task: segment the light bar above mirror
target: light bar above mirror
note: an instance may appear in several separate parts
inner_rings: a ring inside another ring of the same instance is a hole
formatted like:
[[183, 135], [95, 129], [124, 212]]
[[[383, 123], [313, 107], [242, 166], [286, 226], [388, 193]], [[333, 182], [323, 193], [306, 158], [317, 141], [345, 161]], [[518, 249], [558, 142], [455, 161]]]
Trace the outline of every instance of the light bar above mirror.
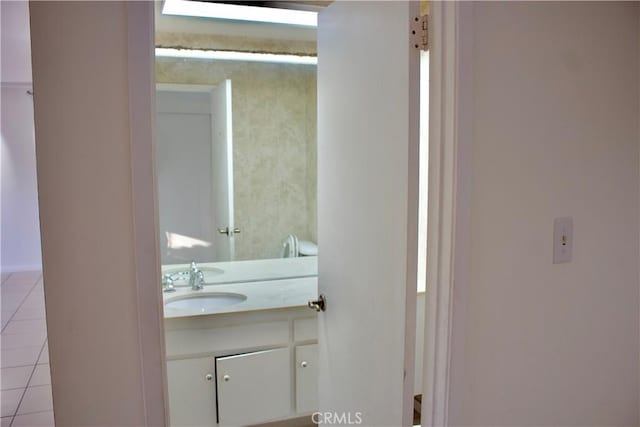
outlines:
[[184, 58], [210, 60], [242, 61], [255, 62], [282, 63], [288, 64], [317, 65], [317, 56], [307, 56], [288, 54], [258, 53], [254, 52], [211, 50], [164, 48], [159, 47], [155, 49], [155, 57]]
[[162, 9], [162, 13], [166, 15], [172, 15], [219, 19], [269, 23], [303, 26], [310, 27], [317, 27], [317, 12], [313, 11], [270, 7], [255, 6], [240, 4], [208, 2], [204, 2], [189, 0], [165, 0]]

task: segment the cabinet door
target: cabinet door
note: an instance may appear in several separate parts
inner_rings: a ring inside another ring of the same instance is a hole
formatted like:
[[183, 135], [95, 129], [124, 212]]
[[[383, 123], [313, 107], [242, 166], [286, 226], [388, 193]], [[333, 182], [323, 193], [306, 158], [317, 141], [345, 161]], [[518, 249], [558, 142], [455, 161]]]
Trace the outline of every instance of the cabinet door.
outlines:
[[296, 346], [296, 409], [297, 413], [306, 413], [318, 410], [318, 345], [316, 344]]
[[[215, 426], [216, 420], [215, 395], [215, 385], [213, 379], [213, 357], [187, 359], [167, 361], [167, 367], [170, 421], [170, 426]], [[212, 375], [208, 380], [207, 375]]]
[[291, 371], [290, 352], [289, 348], [278, 349], [217, 358], [216, 363], [218, 403], [218, 416], [220, 426], [233, 426], [244, 425], [286, 417], [291, 414], [291, 403], [292, 399], [291, 386]]

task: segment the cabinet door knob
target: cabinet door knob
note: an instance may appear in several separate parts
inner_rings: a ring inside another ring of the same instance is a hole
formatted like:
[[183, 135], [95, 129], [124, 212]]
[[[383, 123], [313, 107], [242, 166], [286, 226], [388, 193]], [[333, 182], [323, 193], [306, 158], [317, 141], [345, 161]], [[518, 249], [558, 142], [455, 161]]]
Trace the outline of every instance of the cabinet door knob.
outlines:
[[302, 368], [306, 368], [308, 365], [307, 361], [302, 361], [300, 364], [300, 365]]
[[206, 380], [208, 381], [212, 381], [213, 377], [213, 375], [211, 374], [207, 374], [205, 377]]
[[223, 378], [224, 381], [227, 382], [230, 380], [230, 376], [228, 375], [224, 375]]

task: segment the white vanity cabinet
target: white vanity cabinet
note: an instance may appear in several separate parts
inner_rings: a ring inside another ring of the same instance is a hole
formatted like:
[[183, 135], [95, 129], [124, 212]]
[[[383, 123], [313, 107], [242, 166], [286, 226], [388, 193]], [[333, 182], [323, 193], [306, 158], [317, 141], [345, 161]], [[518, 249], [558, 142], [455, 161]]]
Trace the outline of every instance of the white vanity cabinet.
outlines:
[[308, 344], [306, 345], [296, 346], [295, 350], [296, 364], [295, 390], [296, 412], [302, 414], [315, 411], [318, 407], [318, 344]]
[[242, 426], [302, 416], [317, 410], [317, 317], [306, 308], [290, 308], [165, 319], [170, 421], [171, 426]]
[[215, 420], [216, 414], [215, 406], [214, 369], [214, 360], [210, 357], [176, 360], [167, 361], [167, 377], [169, 386], [168, 391], [170, 406], [170, 413], [171, 425], [180, 426], [199, 426], [212, 425], [210, 420]]
[[277, 349], [218, 358], [216, 360], [218, 404], [218, 420], [220, 426], [234, 426], [247, 425], [260, 422], [264, 420], [279, 419], [287, 417], [291, 411], [291, 365], [289, 348]]

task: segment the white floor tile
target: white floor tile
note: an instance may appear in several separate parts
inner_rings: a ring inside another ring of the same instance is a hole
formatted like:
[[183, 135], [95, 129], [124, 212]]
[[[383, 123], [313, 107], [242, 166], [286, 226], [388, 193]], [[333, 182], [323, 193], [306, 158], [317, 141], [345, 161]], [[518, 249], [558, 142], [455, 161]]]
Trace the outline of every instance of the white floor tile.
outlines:
[[12, 317], [12, 315], [3, 311], [2, 310], [1, 318], [2, 326], [2, 330], [8, 324]]
[[0, 375], [1, 389], [4, 390], [20, 388], [24, 389], [29, 381], [30, 376], [34, 370], [33, 366], [25, 366], [21, 367], [4, 368], [0, 369]]
[[46, 332], [36, 332], [38, 333], [22, 334], [17, 335], [11, 334], [5, 335], [4, 333], [0, 338], [0, 347], [2, 350], [9, 349], [15, 349], [24, 347], [37, 346], [42, 346], [46, 339]]
[[17, 414], [24, 414], [36, 412], [49, 411], [53, 411], [52, 393], [51, 386], [36, 386], [34, 387], [28, 387], [26, 391], [18, 409]]
[[32, 365], [36, 363], [42, 349], [42, 346], [35, 346], [31, 347], [26, 347], [15, 349], [8, 349], [2, 348], [0, 352], [0, 365], [2, 368]]
[[41, 277], [41, 272], [18, 272], [16, 273], [12, 273], [10, 277], [4, 282], [4, 285], [13, 284], [27, 284], [34, 285]]
[[3, 417], [1, 418], [0, 419], [0, 423], [1, 421], [0, 427], [10, 427], [12, 420], [13, 422], [13, 417]]
[[14, 419], [13, 424], [14, 427], [39, 427], [43, 426], [50, 427], [54, 427], [54, 416], [52, 411], [46, 411], [48, 412], [43, 412], [21, 415], [16, 416]]
[[13, 319], [2, 332], [3, 335], [12, 334], [18, 334], [31, 335], [39, 333], [42, 334], [42, 333], [46, 334], [46, 322], [42, 319], [20, 320]]
[[37, 307], [31, 307], [21, 306], [15, 313], [12, 320], [27, 320], [40, 319], [44, 320], [46, 317], [46, 313], [44, 307], [39, 306]]
[[13, 307], [18, 308], [23, 302], [27, 296], [26, 292], [19, 293], [11, 292], [6, 292], [2, 291], [2, 297], [1, 306], [3, 310], [7, 310], [8, 308]]
[[28, 295], [29, 295], [34, 285], [29, 285], [15, 284], [17, 285], [9, 284], [10, 285], [4, 284], [6, 285], [2, 285], [1, 292], [3, 300], [16, 299], [20, 298], [20, 300], [24, 299]]
[[11, 390], [6, 390], [0, 391], [0, 396], [1, 416], [3, 417], [10, 416], [14, 415], [19, 404], [22, 396], [24, 392], [24, 389], [15, 389]]
[[48, 345], [45, 345], [44, 349], [43, 350], [38, 359], [37, 364], [49, 364], [49, 354]]
[[29, 386], [51, 385], [50, 368], [50, 364], [43, 364], [41, 365], [37, 365], [29, 382]]
[[0, 281], [3, 282], [12, 274], [7, 272], [3, 272], [1, 273], [0, 274]]
[[44, 294], [39, 292], [35, 293], [29, 294], [22, 304], [27, 307], [45, 307], [45, 303]]

